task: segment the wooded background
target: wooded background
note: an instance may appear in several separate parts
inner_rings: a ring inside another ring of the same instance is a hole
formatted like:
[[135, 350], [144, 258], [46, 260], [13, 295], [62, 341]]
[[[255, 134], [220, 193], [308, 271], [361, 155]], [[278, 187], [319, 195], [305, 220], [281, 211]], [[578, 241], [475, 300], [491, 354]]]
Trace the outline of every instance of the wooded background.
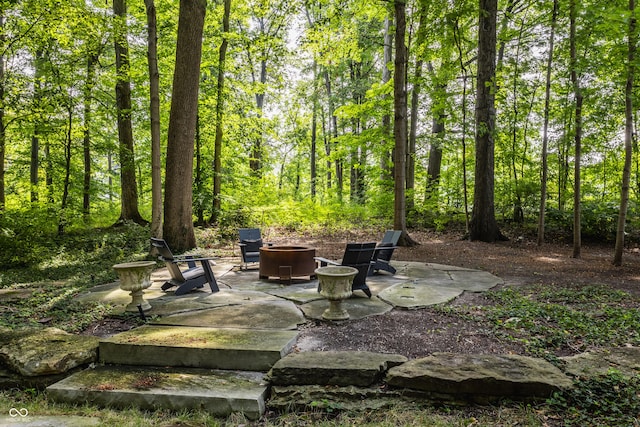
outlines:
[[[579, 256], [580, 236], [617, 240], [616, 251], [637, 234], [640, 167], [635, 129], [637, 121], [635, 73], [637, 37], [634, 0], [435, 0], [223, 0], [107, 1], [0, 0], [0, 228], [5, 239], [110, 225], [119, 221], [150, 222], [152, 235], [161, 235], [164, 210], [165, 236], [181, 250], [194, 244], [182, 238], [167, 216], [180, 209], [198, 226], [281, 225], [294, 228], [308, 224], [325, 227], [334, 220], [444, 229], [454, 224], [471, 227], [471, 237], [487, 241], [502, 237], [499, 232], [473, 234], [473, 225], [494, 213], [498, 223], [523, 224], [543, 243], [545, 226], [573, 237], [575, 256]], [[473, 222], [478, 199], [478, 169], [488, 178], [481, 188], [489, 209]], [[481, 91], [496, 99], [487, 105], [491, 126], [477, 124]], [[496, 35], [482, 46], [482, 32], [492, 19]], [[186, 101], [195, 87], [195, 109]], [[191, 222], [178, 224], [188, 232]], [[485, 136], [489, 145], [477, 145]]]

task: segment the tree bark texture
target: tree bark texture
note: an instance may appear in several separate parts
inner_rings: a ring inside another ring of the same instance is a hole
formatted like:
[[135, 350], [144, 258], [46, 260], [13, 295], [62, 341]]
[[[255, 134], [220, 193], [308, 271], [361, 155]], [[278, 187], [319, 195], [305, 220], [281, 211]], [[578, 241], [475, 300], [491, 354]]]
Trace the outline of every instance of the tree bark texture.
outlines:
[[197, 118], [203, 28], [206, 9], [206, 0], [180, 0], [180, 6], [173, 87], [168, 134], [165, 187], [164, 221], [163, 236], [172, 249], [181, 253], [196, 246], [192, 215], [192, 186], [194, 143]]
[[156, 8], [153, 0], [145, 0], [145, 4], [147, 19], [147, 38], [148, 48], [147, 53], [150, 88], [150, 125], [151, 139], [152, 187], [152, 214], [150, 234], [154, 237], [158, 238], [162, 237], [162, 186], [161, 163], [161, 138], [159, 73], [157, 55], [157, 21]]
[[550, 109], [551, 69], [553, 59], [553, 55], [556, 25], [558, 12], [558, 0], [554, 0], [552, 18], [550, 31], [549, 50], [547, 60], [545, 90], [545, 103], [544, 112], [543, 135], [541, 159], [541, 187], [540, 204], [538, 224], [537, 243], [539, 247], [544, 243], [546, 207], [548, 172], [548, 129]]
[[573, 84], [575, 104], [575, 116], [574, 120], [575, 132], [574, 138], [575, 148], [574, 173], [574, 206], [573, 241], [573, 258], [580, 258], [581, 254], [581, 148], [582, 126], [582, 115], [583, 97], [580, 85], [577, 69], [577, 48], [576, 31], [577, 9], [576, 0], [571, 0], [570, 5], [570, 66], [571, 80]]
[[91, 139], [92, 105], [92, 89], [95, 83], [95, 68], [99, 58], [99, 54], [88, 51], [87, 56], [86, 81], [84, 87], [84, 92], [83, 101], [84, 105], [83, 158], [84, 167], [83, 174], [83, 213], [85, 222], [88, 222], [90, 218], [91, 194]]
[[471, 240], [478, 240], [486, 242], [492, 242], [505, 239], [498, 227], [495, 217], [494, 196], [494, 161], [495, 101], [496, 41], [496, 30], [497, 0], [480, 0], [479, 18], [476, 114], [476, 153], [474, 201], [469, 236]]
[[141, 224], [145, 223], [138, 211], [138, 197], [136, 181], [133, 135], [131, 117], [131, 95], [129, 61], [126, 24], [126, 0], [113, 0], [113, 9], [115, 17], [114, 28], [117, 78], [115, 91], [116, 91], [117, 122], [119, 142], [119, 152], [121, 183], [121, 214], [118, 222], [129, 220]]
[[622, 265], [622, 260], [625, 238], [624, 237], [629, 198], [632, 159], [633, 153], [633, 91], [635, 72], [635, 61], [637, 34], [636, 29], [637, 23], [635, 13], [635, 0], [629, 0], [629, 9], [631, 16], [629, 20], [628, 37], [627, 76], [625, 91], [625, 144], [624, 142], [625, 153], [621, 192], [621, 197], [617, 227], [616, 240], [613, 264], [617, 266]]
[[395, 40], [396, 48], [394, 78], [394, 137], [395, 141], [394, 156], [394, 229], [402, 231], [402, 236], [398, 244], [402, 245], [407, 234], [406, 229], [406, 202], [405, 197], [407, 129], [407, 115], [406, 70], [407, 49], [405, 42], [406, 21], [405, 12], [406, 5], [404, 0], [398, 0], [394, 2], [396, 25]]
[[222, 164], [221, 165], [222, 149], [224, 108], [224, 80], [226, 53], [228, 44], [227, 35], [229, 31], [229, 21], [231, 4], [231, 0], [224, 0], [223, 29], [223, 33], [222, 42], [219, 48], [219, 54], [217, 84], [216, 121], [214, 149], [213, 174], [213, 202], [211, 218], [211, 223], [217, 223], [221, 212]]
[[[5, 130], [6, 128], [4, 116], [5, 110], [4, 111], [5, 99], [5, 89], [4, 85], [5, 79], [5, 59], [4, 52], [0, 52], [0, 213], [4, 211], [6, 199], [5, 198], [5, 158], [6, 136]], [[3, 13], [0, 17], [0, 43], [4, 44], [6, 38], [4, 29], [5, 19]]]

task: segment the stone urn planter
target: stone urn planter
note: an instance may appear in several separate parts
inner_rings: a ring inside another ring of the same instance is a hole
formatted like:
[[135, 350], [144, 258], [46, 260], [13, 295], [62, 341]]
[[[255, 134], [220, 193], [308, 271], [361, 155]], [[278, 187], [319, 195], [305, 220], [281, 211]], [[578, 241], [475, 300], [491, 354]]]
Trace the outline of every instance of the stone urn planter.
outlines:
[[143, 298], [144, 290], [151, 285], [150, 275], [152, 270], [155, 265], [155, 261], [137, 261], [124, 263], [114, 265], [113, 268], [118, 274], [120, 281], [120, 288], [131, 293], [132, 301], [126, 306], [125, 311], [132, 312], [137, 312], [139, 305], [143, 311], [151, 309], [151, 305]]
[[315, 272], [319, 280], [319, 291], [322, 296], [328, 299], [329, 303], [329, 307], [323, 312], [322, 317], [327, 320], [345, 320], [349, 319], [349, 314], [342, 306], [342, 300], [349, 298], [352, 294], [352, 284], [355, 277], [359, 272], [356, 268], [345, 266], [326, 266], [317, 268]]

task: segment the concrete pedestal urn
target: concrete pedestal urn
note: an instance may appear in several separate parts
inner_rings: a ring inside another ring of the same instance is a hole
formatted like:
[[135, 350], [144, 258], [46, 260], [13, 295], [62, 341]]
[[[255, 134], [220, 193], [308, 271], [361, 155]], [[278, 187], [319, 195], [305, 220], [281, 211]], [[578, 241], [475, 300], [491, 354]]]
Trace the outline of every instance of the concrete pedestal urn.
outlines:
[[355, 277], [359, 272], [356, 268], [345, 266], [326, 266], [317, 268], [315, 272], [319, 280], [320, 294], [329, 300], [329, 306], [322, 315], [323, 318], [329, 320], [345, 320], [349, 319], [349, 314], [342, 306], [342, 301], [350, 297], [352, 293], [352, 284]]
[[120, 288], [131, 293], [132, 301], [126, 306], [125, 311], [138, 312], [138, 305], [140, 305], [143, 311], [151, 309], [151, 305], [143, 298], [144, 290], [151, 285], [150, 275], [152, 270], [155, 265], [155, 261], [137, 261], [124, 263], [114, 265], [113, 268], [118, 274], [120, 281]]

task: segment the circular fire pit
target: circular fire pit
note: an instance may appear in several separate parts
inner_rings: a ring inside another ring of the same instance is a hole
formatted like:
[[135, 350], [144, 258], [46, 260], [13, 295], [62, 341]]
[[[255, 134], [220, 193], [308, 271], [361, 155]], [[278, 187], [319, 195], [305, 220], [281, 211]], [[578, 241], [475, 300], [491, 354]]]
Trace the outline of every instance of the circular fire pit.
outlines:
[[264, 279], [271, 277], [289, 280], [294, 277], [308, 276], [315, 277], [315, 273], [316, 263], [314, 259], [315, 255], [315, 248], [311, 248], [302, 246], [264, 246], [260, 248], [259, 263], [259, 278]]

